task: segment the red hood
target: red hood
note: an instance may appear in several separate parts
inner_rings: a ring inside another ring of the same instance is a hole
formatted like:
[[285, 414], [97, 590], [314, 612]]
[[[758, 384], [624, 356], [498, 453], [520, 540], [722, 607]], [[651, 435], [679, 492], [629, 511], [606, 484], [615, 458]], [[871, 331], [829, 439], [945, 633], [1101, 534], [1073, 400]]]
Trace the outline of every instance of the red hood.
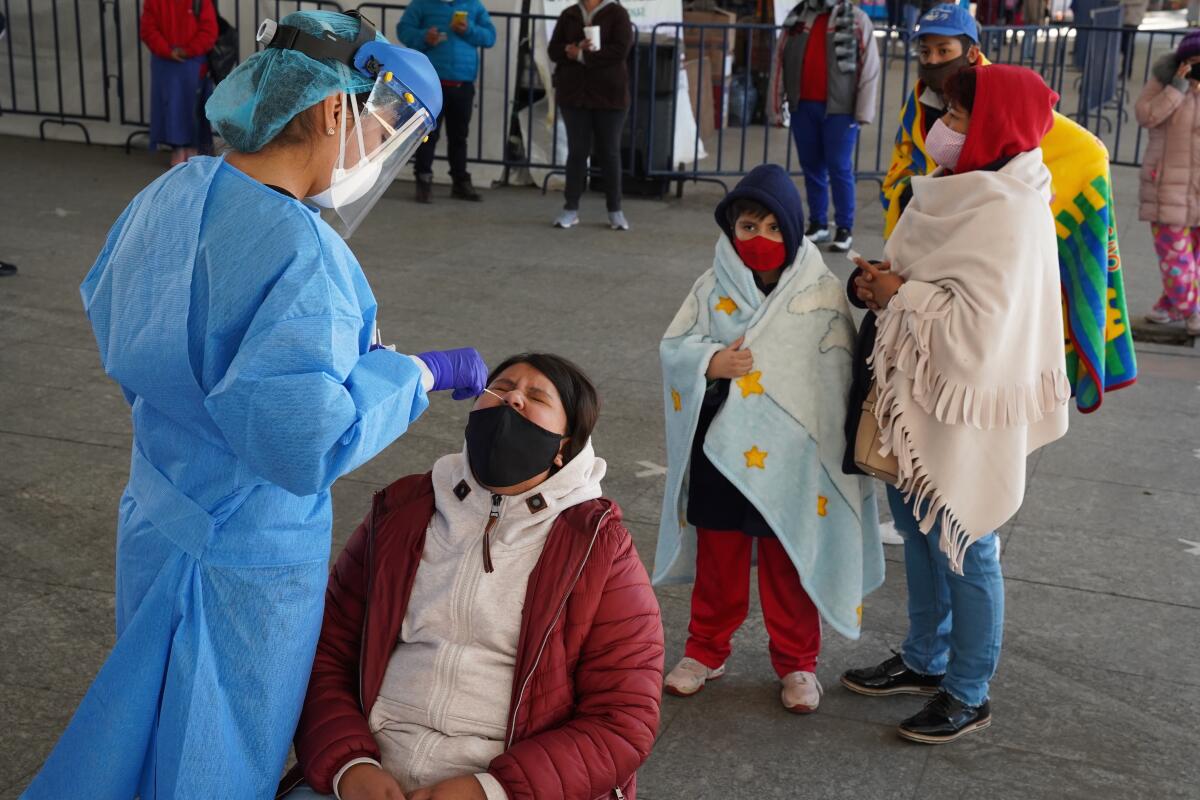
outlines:
[[958, 173], [971, 171], [1037, 148], [1053, 124], [1053, 108], [1060, 96], [1048, 87], [1040, 75], [1030, 69], [1006, 65], [992, 65], [985, 68], [976, 68], [976, 86], [975, 99], [966, 140], [954, 171]]

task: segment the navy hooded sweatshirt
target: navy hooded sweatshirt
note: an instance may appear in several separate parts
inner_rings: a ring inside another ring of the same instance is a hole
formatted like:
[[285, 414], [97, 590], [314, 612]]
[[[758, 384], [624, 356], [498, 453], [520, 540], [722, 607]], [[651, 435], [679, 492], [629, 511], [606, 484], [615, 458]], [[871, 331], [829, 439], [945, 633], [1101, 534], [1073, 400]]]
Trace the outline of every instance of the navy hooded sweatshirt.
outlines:
[[[698, 528], [739, 531], [752, 536], [771, 537], [775, 534], [760, 513], [720, 472], [703, 452], [703, 443], [710, 425], [726, 399], [730, 389], [730, 379], [710, 381], [700, 410], [696, 433], [692, 444], [687, 521]], [[737, 242], [733, 222], [727, 218], [729, 208], [740, 198], [753, 200], [770, 210], [778, 222], [785, 246], [785, 263], [790, 269], [803, 240], [803, 205], [796, 187], [784, 169], [774, 164], [763, 164], [750, 171], [718, 205], [715, 211], [716, 222], [731, 242]], [[763, 286], [756, 272], [754, 281], [768, 298], [775, 286]]]

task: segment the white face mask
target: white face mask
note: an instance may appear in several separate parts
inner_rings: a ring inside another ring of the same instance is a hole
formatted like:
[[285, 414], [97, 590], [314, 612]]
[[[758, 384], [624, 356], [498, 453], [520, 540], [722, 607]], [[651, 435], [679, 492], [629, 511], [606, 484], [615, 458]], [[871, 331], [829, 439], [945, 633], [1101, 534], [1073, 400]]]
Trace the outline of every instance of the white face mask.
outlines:
[[942, 119], [938, 119], [933, 125], [925, 139], [925, 148], [927, 153], [937, 164], [950, 170], [955, 169], [965, 142], [966, 134], [956, 132], [944, 123]]
[[382, 168], [382, 163], [363, 158], [357, 166], [347, 169], [337, 168], [333, 170], [330, 186], [322, 192], [307, 199], [321, 207], [329, 209], [340, 208], [350, 204], [364, 196], [378, 181]]
[[341, 114], [340, 129], [339, 156], [332, 173], [329, 188], [308, 198], [317, 206], [328, 209], [342, 208], [361, 198], [376, 185], [382, 170], [382, 161], [368, 159], [365, 154], [365, 146], [362, 136], [363, 125], [359, 113], [356, 99], [348, 95], [343, 95], [343, 110], [351, 110], [355, 118], [355, 131], [357, 135], [360, 160], [357, 164], [348, 168], [345, 167], [346, 146], [346, 113]]

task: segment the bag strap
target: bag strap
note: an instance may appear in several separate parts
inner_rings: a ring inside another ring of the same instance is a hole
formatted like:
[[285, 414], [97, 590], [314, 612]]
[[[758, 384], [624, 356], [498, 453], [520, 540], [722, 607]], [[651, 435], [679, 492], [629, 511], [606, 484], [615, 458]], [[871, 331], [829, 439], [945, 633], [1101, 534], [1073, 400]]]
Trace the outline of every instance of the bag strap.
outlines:
[[199, 20], [201, 16], [201, 9], [203, 0], [194, 0], [193, 5], [193, 14], [196, 20]]

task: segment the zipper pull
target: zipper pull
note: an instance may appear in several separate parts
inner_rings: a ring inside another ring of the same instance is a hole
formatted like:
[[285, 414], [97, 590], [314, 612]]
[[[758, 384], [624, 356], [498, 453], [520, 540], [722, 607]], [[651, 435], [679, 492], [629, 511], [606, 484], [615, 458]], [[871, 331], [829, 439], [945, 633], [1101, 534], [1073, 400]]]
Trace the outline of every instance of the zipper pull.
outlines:
[[498, 522], [500, 515], [500, 508], [502, 501], [502, 497], [497, 494], [492, 494], [492, 505], [486, 525], [483, 534], [482, 549], [483, 547], [483, 567], [485, 573], [492, 573], [494, 570], [490, 549], [490, 533]]
[[613, 792], [617, 800], [626, 800], [626, 796], [620, 787], [614, 787]]

